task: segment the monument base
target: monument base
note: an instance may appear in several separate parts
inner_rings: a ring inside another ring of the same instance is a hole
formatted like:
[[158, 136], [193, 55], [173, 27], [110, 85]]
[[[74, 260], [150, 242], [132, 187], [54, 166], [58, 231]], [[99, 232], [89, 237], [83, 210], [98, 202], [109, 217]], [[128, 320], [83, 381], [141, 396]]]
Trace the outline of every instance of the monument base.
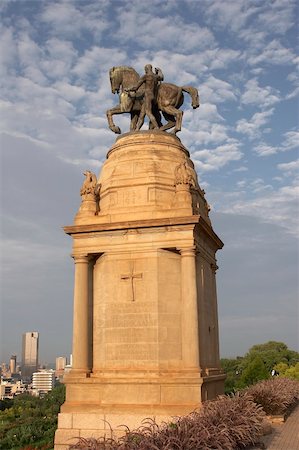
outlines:
[[198, 373], [189, 371], [184, 374], [180, 373], [167, 373], [158, 375], [153, 373], [140, 374], [136, 378], [136, 373], [124, 378], [122, 374], [107, 377], [107, 374], [101, 377], [91, 374], [84, 379], [71, 374], [67, 377], [68, 395], [72, 398], [71, 402], [66, 401], [58, 417], [58, 428], [55, 435], [55, 450], [65, 450], [80, 438], [97, 438], [105, 436], [109, 438], [112, 434], [115, 438], [124, 435], [127, 426], [131, 430], [135, 429], [142, 425], [142, 421], [149, 418], [154, 419], [156, 423], [169, 422], [178, 416], [186, 415], [199, 408], [203, 400], [214, 398], [223, 393], [223, 384], [225, 375], [215, 368], [213, 375], [202, 376]]
[[65, 378], [66, 400], [61, 408], [55, 440], [55, 450], [66, 449], [79, 438], [107, 436], [124, 434], [124, 425], [132, 429], [138, 428], [146, 418], [153, 418], [158, 423], [170, 421], [175, 417], [188, 414], [200, 407], [203, 401], [213, 399], [224, 392], [224, 375], [220, 368], [216, 286], [216, 252], [224, 245], [213, 230], [209, 216], [209, 207], [198, 182], [196, 173], [188, 152], [176, 137], [163, 132], [133, 132], [118, 138], [108, 154], [98, 179], [97, 204], [93, 214], [87, 197], [83, 199], [73, 225], [65, 227], [65, 232], [73, 238], [73, 257], [75, 262], [73, 344], [73, 369]]

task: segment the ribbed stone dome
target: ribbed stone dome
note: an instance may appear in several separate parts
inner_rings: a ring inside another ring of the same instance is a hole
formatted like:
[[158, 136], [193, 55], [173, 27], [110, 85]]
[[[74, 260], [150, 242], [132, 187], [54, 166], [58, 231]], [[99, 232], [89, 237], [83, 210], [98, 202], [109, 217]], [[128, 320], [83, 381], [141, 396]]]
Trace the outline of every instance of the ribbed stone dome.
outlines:
[[75, 220], [75, 224], [100, 224], [139, 220], [162, 219], [166, 218], [199, 215], [210, 224], [210, 220], [208, 214], [209, 208], [204, 196], [204, 192], [200, 189], [193, 163], [189, 157], [189, 153], [176, 136], [165, 132], [149, 130], [145, 131], [131, 132], [120, 136], [108, 152], [106, 160], [101, 169], [94, 194], [88, 194], [83, 199]]
[[136, 219], [159, 218], [185, 214], [192, 215], [192, 203], [191, 198], [183, 205], [177, 205], [175, 199], [176, 190], [175, 185], [176, 169], [182, 164], [186, 163], [196, 180], [196, 175], [188, 152], [176, 136], [157, 131], [132, 132], [119, 137], [108, 153], [107, 159], [102, 168], [98, 181], [101, 185], [100, 196], [100, 208], [98, 219], [110, 215], [111, 221]]

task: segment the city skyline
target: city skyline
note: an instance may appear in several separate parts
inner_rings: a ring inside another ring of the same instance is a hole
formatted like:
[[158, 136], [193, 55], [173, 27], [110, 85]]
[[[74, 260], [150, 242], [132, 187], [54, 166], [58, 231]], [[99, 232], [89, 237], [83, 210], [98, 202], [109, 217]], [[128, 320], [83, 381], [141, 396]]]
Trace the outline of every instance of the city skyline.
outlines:
[[[298, 22], [295, 0], [236, 1], [202, 0], [131, 1], [88, 0], [39, 2], [13, 0], [1, 2], [2, 26], [0, 54], [2, 58], [1, 119], [1, 225], [2, 231], [0, 360], [9, 360], [11, 354], [20, 355], [20, 335], [25, 330], [39, 330], [41, 362], [54, 363], [57, 355], [68, 355], [72, 350], [73, 262], [71, 258], [71, 239], [65, 235], [62, 226], [71, 225], [80, 204], [80, 190], [86, 169], [98, 174], [108, 151], [116, 137], [108, 128], [105, 111], [118, 103], [118, 98], [110, 92], [109, 68], [119, 65], [133, 66], [141, 75], [147, 62], [163, 70], [165, 81], [181, 86], [190, 85], [198, 88], [201, 106], [193, 112], [186, 95], [182, 132], [178, 136], [189, 151], [197, 171], [200, 186], [205, 190], [214, 229], [224, 243], [224, 249], [218, 252], [217, 280], [221, 357], [243, 355], [252, 345], [273, 340], [285, 342], [291, 349], [298, 350], [298, 161], [297, 157], [298, 131], [296, 26]], [[115, 117], [115, 122], [126, 132], [129, 128], [129, 117]]]
[[[48, 361], [44, 360], [42, 355], [40, 359], [39, 346], [40, 333], [37, 331], [28, 331], [20, 334], [20, 345], [19, 352], [11, 353], [13, 352], [6, 351], [7, 355], [11, 354], [8, 359], [4, 358], [0, 359], [0, 364], [5, 364], [7, 368], [11, 373], [15, 373], [14, 370], [19, 366], [20, 369], [22, 369], [24, 358], [24, 348], [27, 336], [29, 340], [33, 333], [38, 341], [37, 346], [36, 364], [37, 369], [46, 367], [50, 365], [54, 367], [56, 366], [56, 370], [60, 370], [64, 369], [66, 365], [71, 365], [72, 361], [72, 356], [71, 351], [68, 356], [60, 354], [55, 355], [53, 361]], [[27, 352], [27, 363], [28, 361], [28, 350]], [[33, 349], [29, 346], [31, 351]], [[31, 353], [30, 359], [32, 355]]]

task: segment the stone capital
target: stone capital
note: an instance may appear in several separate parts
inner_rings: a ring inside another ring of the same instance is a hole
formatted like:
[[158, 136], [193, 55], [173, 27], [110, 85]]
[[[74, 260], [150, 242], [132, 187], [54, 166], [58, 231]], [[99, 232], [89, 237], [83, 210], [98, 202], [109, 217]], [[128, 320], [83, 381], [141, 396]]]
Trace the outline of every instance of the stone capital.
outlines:
[[196, 255], [196, 247], [197, 246], [193, 245], [188, 247], [182, 247], [177, 249], [179, 250], [182, 257], [189, 256], [195, 257]]
[[89, 262], [90, 258], [91, 257], [87, 254], [83, 254], [79, 255], [72, 254], [71, 256], [74, 260], [75, 265], [76, 264], [81, 263], [85, 264], [84, 263], [88, 264], [87, 263]]

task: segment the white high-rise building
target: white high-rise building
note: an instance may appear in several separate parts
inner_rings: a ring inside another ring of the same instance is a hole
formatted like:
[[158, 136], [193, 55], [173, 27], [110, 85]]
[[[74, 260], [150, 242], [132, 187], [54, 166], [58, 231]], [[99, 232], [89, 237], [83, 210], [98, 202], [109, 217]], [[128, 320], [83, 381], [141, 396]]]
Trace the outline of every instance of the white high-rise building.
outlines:
[[54, 386], [55, 382], [55, 374], [54, 370], [50, 369], [51, 370], [43, 370], [38, 372], [34, 372], [32, 376], [32, 387], [35, 394], [38, 395], [44, 394], [52, 390]]
[[38, 356], [39, 336], [39, 332], [27, 332], [23, 334], [22, 349], [22, 377], [28, 378], [32, 376], [33, 372], [36, 372], [38, 367]]

